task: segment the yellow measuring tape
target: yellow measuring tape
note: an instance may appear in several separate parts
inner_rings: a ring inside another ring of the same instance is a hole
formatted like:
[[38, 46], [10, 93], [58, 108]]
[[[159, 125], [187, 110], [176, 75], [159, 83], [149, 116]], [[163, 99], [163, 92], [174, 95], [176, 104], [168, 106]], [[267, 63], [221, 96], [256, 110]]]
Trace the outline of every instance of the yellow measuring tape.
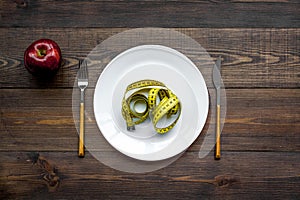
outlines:
[[[181, 110], [181, 106], [179, 100], [175, 94], [170, 90], [162, 83], [158, 81], [152, 80], [142, 80], [133, 83], [127, 86], [124, 96], [122, 100], [122, 115], [126, 122], [128, 132], [129, 131], [135, 131], [135, 125], [139, 124], [144, 122], [149, 116], [151, 120], [155, 130], [158, 133], [163, 134], [171, 130], [176, 124], [180, 116]], [[165, 115], [168, 120], [173, 116], [177, 117], [170, 123], [165, 127], [159, 127], [158, 123]], [[138, 109], [139, 105], [141, 108]]]

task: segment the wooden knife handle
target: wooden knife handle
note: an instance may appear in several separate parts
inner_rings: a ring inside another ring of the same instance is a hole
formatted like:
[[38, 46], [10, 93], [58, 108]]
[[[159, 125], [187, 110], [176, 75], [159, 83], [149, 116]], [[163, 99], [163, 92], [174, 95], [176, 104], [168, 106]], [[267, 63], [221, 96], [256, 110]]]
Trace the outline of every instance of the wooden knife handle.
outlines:
[[78, 156], [80, 157], [84, 157], [85, 152], [84, 151], [84, 104], [82, 101], [80, 104], [80, 126], [79, 141], [79, 147]]
[[215, 155], [215, 159], [220, 159], [221, 155], [220, 138], [221, 131], [220, 128], [221, 130], [220, 123], [220, 105], [217, 105], [217, 118], [216, 133], [216, 144]]

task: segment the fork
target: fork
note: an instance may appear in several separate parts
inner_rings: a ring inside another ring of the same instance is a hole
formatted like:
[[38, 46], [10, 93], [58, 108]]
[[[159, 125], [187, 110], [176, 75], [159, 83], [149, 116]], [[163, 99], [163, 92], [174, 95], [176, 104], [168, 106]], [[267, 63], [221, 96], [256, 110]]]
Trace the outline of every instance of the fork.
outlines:
[[78, 88], [79, 87], [81, 93], [80, 98], [80, 126], [79, 143], [79, 147], [78, 156], [80, 157], [84, 157], [85, 154], [84, 149], [84, 122], [85, 98], [85, 90], [88, 85], [88, 76], [87, 65], [86, 61], [82, 61], [81, 63], [79, 60], [78, 84]]

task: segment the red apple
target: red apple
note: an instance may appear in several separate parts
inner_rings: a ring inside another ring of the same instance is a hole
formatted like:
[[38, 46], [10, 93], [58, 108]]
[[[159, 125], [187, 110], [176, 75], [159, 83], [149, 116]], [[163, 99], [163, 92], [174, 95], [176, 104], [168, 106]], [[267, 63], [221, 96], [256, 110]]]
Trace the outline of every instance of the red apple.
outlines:
[[32, 43], [26, 50], [24, 54], [24, 64], [27, 70], [34, 75], [39, 76], [48, 77], [52, 76], [57, 72], [61, 65], [62, 59], [61, 52], [60, 48], [57, 43], [52, 40], [48, 39], [41, 39]]

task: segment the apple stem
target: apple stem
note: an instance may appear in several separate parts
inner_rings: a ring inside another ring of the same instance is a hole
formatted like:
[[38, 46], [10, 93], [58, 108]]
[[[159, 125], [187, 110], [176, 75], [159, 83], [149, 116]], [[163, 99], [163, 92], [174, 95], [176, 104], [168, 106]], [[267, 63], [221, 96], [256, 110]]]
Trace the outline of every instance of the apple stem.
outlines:
[[44, 57], [46, 55], [47, 51], [48, 50], [43, 49], [39, 49], [41, 50], [38, 50], [38, 56], [40, 57]]

